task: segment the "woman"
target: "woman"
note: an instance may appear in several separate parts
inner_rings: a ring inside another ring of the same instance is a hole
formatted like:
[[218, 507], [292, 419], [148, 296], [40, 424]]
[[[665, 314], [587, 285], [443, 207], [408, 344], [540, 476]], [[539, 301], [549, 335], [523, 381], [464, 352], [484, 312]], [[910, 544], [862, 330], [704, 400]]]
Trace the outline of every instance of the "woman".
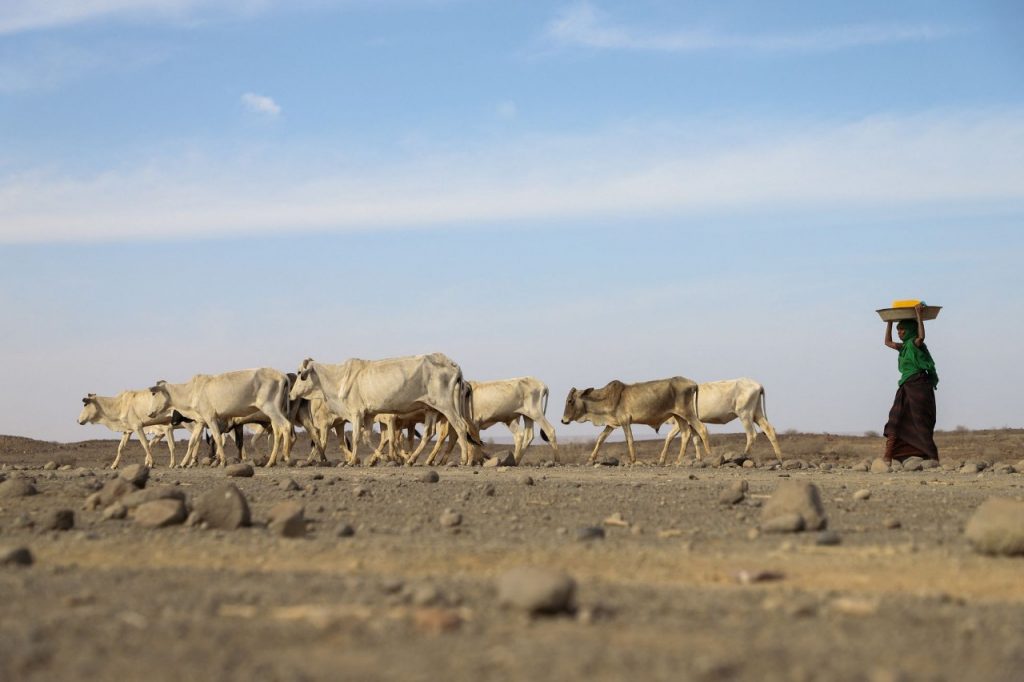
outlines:
[[899, 320], [897, 327], [900, 343], [892, 340], [892, 321], [887, 322], [884, 345], [899, 351], [898, 367], [901, 374], [899, 385], [884, 433], [887, 439], [884, 456], [885, 461], [913, 456], [937, 460], [939, 456], [933, 437], [936, 418], [935, 390], [938, 380], [935, 364], [925, 343], [925, 330], [922, 318], [923, 303], [918, 303], [914, 308], [916, 320]]

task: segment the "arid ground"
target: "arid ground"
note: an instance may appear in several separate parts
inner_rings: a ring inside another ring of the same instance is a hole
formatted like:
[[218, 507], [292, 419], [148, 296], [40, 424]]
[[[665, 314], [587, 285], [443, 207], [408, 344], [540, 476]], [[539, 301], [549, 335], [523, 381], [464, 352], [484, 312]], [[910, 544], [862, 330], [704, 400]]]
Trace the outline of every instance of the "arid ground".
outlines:
[[[941, 468], [877, 474], [859, 470], [882, 450], [881, 438], [786, 434], [780, 438], [790, 468], [778, 469], [762, 436], [752, 453], [759, 466], [652, 466], [661, 442], [641, 441], [639, 466], [585, 466], [587, 444], [564, 445], [557, 465], [546, 445], [533, 445], [520, 468], [437, 467], [438, 481], [425, 481], [426, 467], [280, 467], [230, 479], [221, 468], [168, 469], [162, 444], [147, 486], [179, 486], [191, 505], [206, 489], [231, 481], [251, 506], [253, 526], [229, 531], [187, 524], [148, 529], [132, 519], [103, 519], [104, 508], [84, 509], [86, 498], [110, 479], [116, 440], [61, 444], [0, 436], [0, 478], [29, 480], [38, 494], [0, 498], [0, 548], [28, 547], [33, 564], [0, 566], [0, 680], [648, 680], [1024, 680], [1024, 559], [978, 555], [964, 539], [963, 525], [989, 496], [1023, 499], [1024, 430], [939, 433]], [[496, 587], [503, 573], [520, 565], [562, 570], [576, 581], [575, 603], [557, 615], [533, 615], [501, 604]], [[762, 507], [782, 481], [812, 481], [819, 489], [831, 532], [769, 533], [758, 531]], [[274, 506], [287, 499], [304, 505], [305, 537], [284, 537], [266, 524]], [[49, 531], [47, 519], [58, 509], [74, 510], [74, 528]], [[745, 498], [733, 504], [720, 501], [721, 492], [741, 480], [749, 483]], [[742, 437], [716, 436], [716, 454], [736, 453]], [[603, 453], [625, 461], [625, 444], [608, 443]], [[141, 463], [141, 449], [133, 443], [124, 463]]]

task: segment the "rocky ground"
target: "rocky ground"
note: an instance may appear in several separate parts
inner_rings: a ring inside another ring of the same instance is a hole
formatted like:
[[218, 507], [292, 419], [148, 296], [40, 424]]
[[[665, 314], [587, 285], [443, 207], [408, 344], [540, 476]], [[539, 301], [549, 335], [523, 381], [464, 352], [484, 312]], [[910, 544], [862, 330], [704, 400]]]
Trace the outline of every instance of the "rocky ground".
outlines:
[[[715, 466], [651, 467], [661, 443], [641, 443], [642, 466], [584, 466], [586, 446], [564, 446], [560, 464], [548, 463], [551, 451], [534, 446], [521, 467], [279, 467], [233, 478], [220, 468], [166, 469], [162, 446], [143, 488], [140, 468], [105, 469], [116, 447], [113, 441], [61, 444], [0, 437], [0, 679], [491, 680], [555, 679], [834, 680], [1020, 680], [1024, 657], [1024, 558], [977, 552], [1001, 523], [993, 547], [1020, 540], [1019, 506], [995, 510], [993, 520], [969, 522], [986, 499], [1024, 500], [1024, 434], [1005, 431], [944, 434], [939, 440], [944, 467], [871, 473], [878, 437], [848, 438], [808, 434], [782, 437], [789, 468], [775, 468], [763, 442], [754, 449], [758, 466], [714, 460]], [[738, 440], [720, 436], [720, 454], [734, 454]], [[625, 459], [622, 444], [608, 444], [608, 456]], [[767, 532], [792, 521], [802, 532]], [[136, 445], [124, 461], [142, 461]], [[974, 523], [973, 545], [964, 533]]]

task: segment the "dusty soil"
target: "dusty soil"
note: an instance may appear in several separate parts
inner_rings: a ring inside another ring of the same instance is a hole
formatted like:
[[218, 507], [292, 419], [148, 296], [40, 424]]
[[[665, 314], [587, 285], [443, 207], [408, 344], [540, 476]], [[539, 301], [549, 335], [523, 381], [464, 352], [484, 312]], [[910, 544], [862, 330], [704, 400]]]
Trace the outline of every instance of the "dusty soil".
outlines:
[[[953, 467], [960, 460], [1017, 462], [1024, 457], [1024, 431], [940, 433], [939, 445], [949, 469], [872, 475], [849, 468], [880, 450], [880, 439], [794, 434], [783, 436], [783, 451], [815, 468], [775, 470], [762, 438], [754, 450], [761, 467], [592, 467], [574, 464], [590, 450], [584, 444], [563, 447], [562, 464], [545, 467], [550, 451], [535, 445], [520, 468], [439, 467], [436, 484], [420, 480], [427, 468], [280, 467], [232, 480], [249, 500], [256, 526], [224, 532], [182, 525], [148, 531], [131, 520], [102, 520], [100, 511], [82, 510], [85, 497], [112, 474], [103, 468], [113, 457], [115, 441], [56, 444], [0, 436], [0, 476], [32, 478], [40, 494], [0, 501], [0, 546], [27, 546], [36, 558], [32, 567], [0, 567], [0, 679], [477, 680], [571, 679], [930, 680], [1020, 680], [1024, 664], [1024, 559], [980, 557], [964, 541], [961, 530], [975, 508], [989, 496], [1024, 498], [1024, 473], [962, 474]], [[494, 579], [508, 568], [523, 565], [564, 569], [578, 584], [575, 613], [533, 618], [498, 605]], [[785, 479], [812, 481], [818, 486], [839, 545], [817, 545], [818, 533], [758, 534], [760, 506]], [[162, 445], [149, 484], [179, 484], [190, 499], [226, 479], [221, 469], [168, 470]], [[290, 499], [304, 504], [309, 532], [302, 540], [279, 537], [263, 525], [273, 504]], [[39, 530], [48, 510], [75, 509], [75, 527], [67, 532]], [[740, 478], [749, 482], [748, 499], [734, 506], [718, 503], [719, 491]], [[438, 519], [448, 507], [462, 513], [462, 525], [444, 528]], [[605, 539], [579, 540], [580, 527], [603, 526]], [[653, 461], [661, 443], [641, 442], [641, 460]], [[736, 449], [738, 438], [717, 437], [720, 450]], [[608, 444], [607, 453], [625, 459], [623, 444]], [[603, 525], [617, 511], [628, 525]], [[338, 537], [341, 524], [351, 524], [354, 536]], [[286, 492], [280, 483], [291, 478], [301, 489]], [[124, 461], [142, 461], [136, 444]], [[852, 495], [863, 488], [872, 492], [866, 501]], [[43, 470], [46, 461], [66, 469]]]

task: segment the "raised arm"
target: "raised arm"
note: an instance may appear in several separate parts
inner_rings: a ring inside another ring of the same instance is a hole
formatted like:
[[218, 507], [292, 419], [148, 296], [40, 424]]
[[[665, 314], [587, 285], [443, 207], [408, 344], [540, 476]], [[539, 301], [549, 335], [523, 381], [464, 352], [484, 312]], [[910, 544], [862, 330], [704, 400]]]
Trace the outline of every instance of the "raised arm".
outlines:
[[925, 329], [922, 314], [922, 304], [918, 303], [915, 307], [915, 312], [918, 332], [914, 342], [916, 346], [920, 347], [924, 344], [925, 338]]
[[898, 350], [902, 349], [902, 344], [892, 340], [892, 335], [893, 321], [887, 321], [884, 340], [884, 345], [890, 348]]

